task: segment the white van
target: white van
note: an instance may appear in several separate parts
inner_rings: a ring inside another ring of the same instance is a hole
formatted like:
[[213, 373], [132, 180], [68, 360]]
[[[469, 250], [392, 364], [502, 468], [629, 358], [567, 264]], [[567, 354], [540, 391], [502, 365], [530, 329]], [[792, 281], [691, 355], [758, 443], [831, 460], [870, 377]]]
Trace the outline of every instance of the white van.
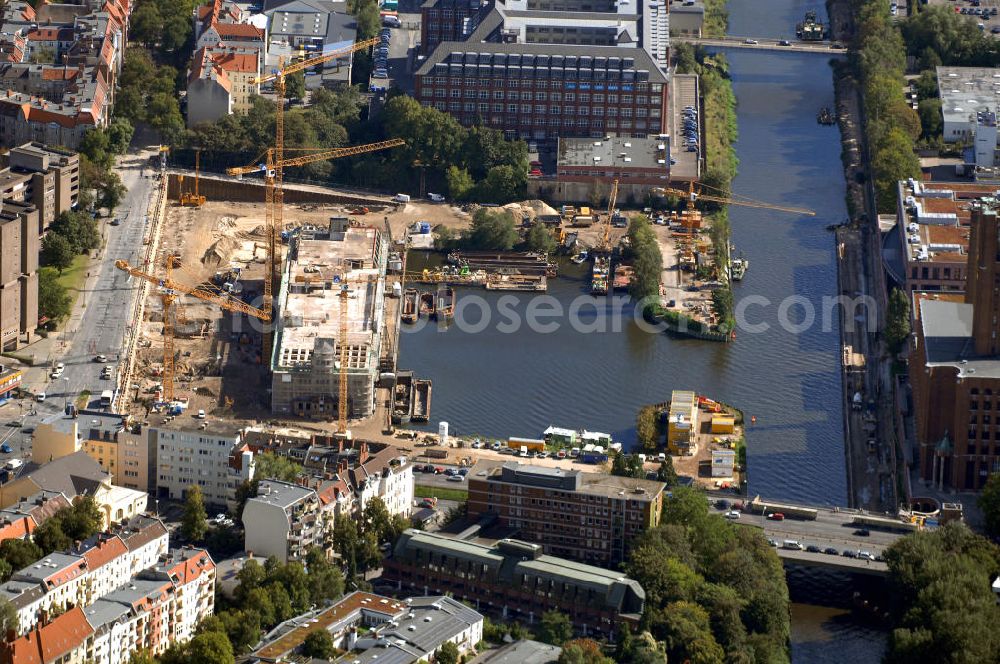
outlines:
[[401, 193], [397, 193], [393, 198], [394, 202], [406, 203], [410, 202], [411, 199], [409, 195]]
[[662, 463], [666, 461], [666, 454], [661, 452], [662, 453], [659, 453], [656, 460]]
[[6, 468], [10, 470], [15, 470], [21, 467], [24, 463], [19, 459], [13, 458], [8, 460], [6, 464]]
[[579, 447], [573, 447], [570, 452], [570, 457], [574, 458], [578, 457], [581, 451]]
[[782, 548], [786, 549], [797, 550], [802, 550], [802, 545], [798, 541], [787, 539], [783, 541]]

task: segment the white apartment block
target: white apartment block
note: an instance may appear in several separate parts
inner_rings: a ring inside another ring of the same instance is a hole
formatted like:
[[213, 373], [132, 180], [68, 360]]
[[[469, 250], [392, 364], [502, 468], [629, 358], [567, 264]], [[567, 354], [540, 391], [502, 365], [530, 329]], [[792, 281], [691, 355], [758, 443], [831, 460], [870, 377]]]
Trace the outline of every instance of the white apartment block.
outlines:
[[237, 450], [241, 440], [240, 429], [221, 423], [210, 423], [203, 429], [179, 430], [155, 426], [147, 429], [149, 445], [157, 453], [157, 497], [163, 499], [182, 500], [188, 488], [193, 485], [200, 486], [205, 504], [230, 509], [235, 506], [236, 489], [244, 482], [253, 478], [252, 454], [247, 450]]
[[311, 546], [323, 546], [328, 529], [332, 527], [332, 514], [323, 512], [317, 491], [304, 486], [273, 480], [264, 480], [259, 483], [257, 496], [248, 500], [242, 514], [242, 519], [245, 529], [245, 550], [261, 558], [273, 556], [284, 563], [294, 560], [302, 560]]

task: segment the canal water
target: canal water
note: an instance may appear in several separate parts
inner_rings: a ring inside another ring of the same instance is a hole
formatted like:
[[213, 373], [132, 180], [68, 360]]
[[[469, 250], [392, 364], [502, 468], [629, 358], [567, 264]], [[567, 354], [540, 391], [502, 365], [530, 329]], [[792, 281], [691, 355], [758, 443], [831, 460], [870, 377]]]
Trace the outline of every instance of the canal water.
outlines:
[[[721, 344], [680, 339], [641, 330], [627, 304], [619, 327], [604, 317], [615, 305], [587, 297], [586, 267], [564, 264], [549, 289], [552, 302], [532, 305], [532, 295], [460, 291], [458, 313], [468, 323], [443, 330], [431, 325], [405, 331], [400, 340], [399, 366], [434, 381], [432, 423], [447, 421], [453, 434], [537, 437], [549, 425], [605, 431], [626, 442], [635, 441], [634, 414], [642, 404], [667, 401], [672, 389], [690, 389], [737, 406], [757, 420], [747, 431], [750, 494], [820, 505], [846, 505], [846, 487], [838, 321], [823, 299], [836, 296], [836, 268], [833, 235], [826, 227], [846, 219], [838, 129], [816, 124], [817, 110], [834, 106], [832, 75], [826, 58], [819, 55], [732, 50], [728, 53], [738, 110], [740, 167], [733, 192], [761, 201], [816, 210], [815, 218], [739, 206], [729, 208], [735, 246], [750, 260], [749, 272], [736, 291], [737, 300], [755, 298], [745, 310], [746, 323], [768, 326], [766, 333], [740, 329], [735, 343]], [[878, 661], [885, 644], [884, 634], [860, 624], [843, 611], [796, 604], [793, 610], [792, 649], [795, 662]], [[797, 0], [735, 0], [729, 5], [731, 35], [794, 39], [795, 25], [810, 8], [825, 17], [823, 3]], [[581, 325], [593, 324], [604, 331], [581, 332], [567, 316], [543, 319], [558, 324], [549, 332], [506, 323], [516, 317], [523, 321], [533, 305], [549, 311], [553, 302], [565, 311], [581, 297], [592, 303], [576, 317]], [[433, 258], [416, 254], [413, 263]]]
[[[836, 294], [836, 272], [833, 235], [825, 228], [846, 218], [837, 128], [817, 125], [814, 115], [820, 106], [833, 106], [832, 75], [824, 56], [740, 51], [730, 57], [738, 108], [740, 170], [733, 189], [739, 194], [778, 205], [804, 207], [817, 211], [815, 218], [752, 208], [730, 208], [734, 244], [751, 262], [746, 278], [736, 289], [737, 300], [749, 296], [764, 298], [745, 309], [748, 323], [770, 327], [765, 333], [740, 329], [735, 343], [725, 344], [680, 339], [645, 332], [629, 319], [616, 331], [581, 333], [564, 318], [553, 332], [497, 329], [499, 295], [478, 290], [459, 292], [459, 310], [468, 320], [480, 323], [478, 301], [490, 303], [490, 324], [473, 332], [456, 325], [443, 332], [432, 325], [401, 335], [399, 366], [434, 381], [431, 428], [446, 420], [454, 434], [536, 437], [549, 425], [605, 431], [626, 442], [633, 441], [635, 413], [642, 404], [667, 401], [673, 389], [693, 390], [739, 407], [757, 419], [748, 431], [750, 492], [772, 498], [823, 504], [846, 504], [838, 330], [835, 314], [823, 328], [823, 298]], [[800, 10], [787, 0], [743, 0], [731, 9], [734, 28], [772, 33], [779, 22], [793, 27]], [[568, 266], [550, 283], [549, 294], [565, 308], [588, 289], [584, 267]], [[507, 294], [520, 302], [514, 309], [523, 318], [533, 298], [530, 294]], [[815, 313], [815, 322], [802, 332], [791, 328], [806, 319], [807, 310]], [[591, 301], [603, 312], [610, 307], [603, 298]], [[590, 307], [582, 313], [589, 322], [596, 314]]]

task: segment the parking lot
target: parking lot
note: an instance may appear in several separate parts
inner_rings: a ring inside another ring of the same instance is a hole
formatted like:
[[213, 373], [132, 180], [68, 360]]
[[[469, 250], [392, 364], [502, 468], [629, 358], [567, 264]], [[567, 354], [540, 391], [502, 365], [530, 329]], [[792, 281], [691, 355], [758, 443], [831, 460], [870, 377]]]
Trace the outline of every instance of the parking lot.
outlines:
[[[967, 15], [969, 19], [981, 25], [983, 30], [995, 37], [1000, 37], [1000, 0], [929, 0], [929, 5], [941, 5], [953, 8], [956, 13]], [[900, 3], [901, 9], [897, 9], [897, 15], [905, 16], [905, 7]]]
[[[382, 51], [383, 59], [379, 59], [379, 47], [375, 48], [373, 73], [369, 86], [369, 91], [377, 94], [385, 91], [394, 86], [411, 95], [413, 94], [413, 70], [415, 66], [415, 54], [420, 35], [420, 14], [399, 12], [400, 27], [382, 26], [383, 34], [390, 35], [386, 51]], [[385, 77], [375, 76], [383, 66]]]

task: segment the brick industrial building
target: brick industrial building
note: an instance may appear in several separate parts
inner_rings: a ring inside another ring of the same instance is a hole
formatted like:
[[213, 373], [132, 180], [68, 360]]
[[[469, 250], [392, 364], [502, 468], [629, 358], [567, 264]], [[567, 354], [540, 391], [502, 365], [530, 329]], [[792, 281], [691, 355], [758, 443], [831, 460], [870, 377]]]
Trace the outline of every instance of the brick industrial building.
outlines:
[[585, 634], [609, 636], [624, 622], [635, 626], [644, 609], [645, 593], [639, 583], [621, 573], [543, 554], [541, 545], [511, 539], [501, 540], [493, 547], [440, 535], [407, 529], [398, 540], [392, 556], [385, 561], [383, 578], [396, 583], [400, 592], [445, 593], [475, 603], [476, 610], [498, 614], [509, 620], [516, 618], [532, 623], [547, 611], [557, 610], [566, 614], [577, 629]]
[[667, 8], [665, 2], [655, 0], [640, 6], [596, 0], [583, 6], [558, 0], [514, 0], [483, 6], [476, 2], [464, 3], [453, 0], [432, 0], [424, 5], [421, 42], [426, 58], [415, 75], [415, 96], [423, 104], [447, 112], [466, 125], [480, 124], [504, 131], [508, 137], [540, 139], [562, 136], [614, 136], [641, 137], [667, 132], [668, 77], [666, 72], [669, 54]]
[[548, 554], [604, 566], [612, 566], [625, 560], [628, 544], [644, 531], [658, 525], [664, 485], [659, 482], [529, 465], [509, 461], [484, 478], [469, 479], [468, 514], [472, 517], [495, 515], [501, 525], [515, 530], [518, 538], [540, 543]]
[[910, 362], [921, 478], [942, 488], [946, 486], [959, 490], [979, 490], [991, 473], [1000, 472], [1000, 340], [997, 335], [1000, 315], [1000, 293], [996, 286], [1000, 277], [1000, 230], [996, 211], [980, 203], [972, 207], [966, 290], [965, 294], [955, 293], [918, 292], [914, 295], [915, 343]]

